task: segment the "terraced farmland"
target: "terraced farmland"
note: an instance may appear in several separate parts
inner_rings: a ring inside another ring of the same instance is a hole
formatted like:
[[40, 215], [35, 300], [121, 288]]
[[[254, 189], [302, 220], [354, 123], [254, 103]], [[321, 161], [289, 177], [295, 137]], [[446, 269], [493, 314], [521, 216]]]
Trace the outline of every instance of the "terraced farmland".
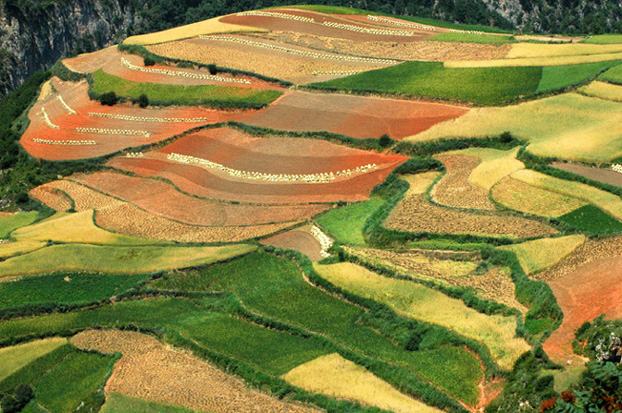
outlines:
[[[311, 412], [344, 413], [408, 412], [485, 413], [552, 412], [546, 406], [579, 396], [594, 379], [576, 373], [600, 365], [575, 353], [591, 343], [573, 343], [574, 335], [601, 314], [610, 319], [621, 319], [622, 139], [620, 130], [622, 46], [613, 33], [589, 38], [514, 33], [487, 26], [473, 26], [329, 5], [300, 5], [239, 12], [160, 32], [130, 36], [119, 45], [61, 60], [49, 71], [35, 76], [0, 104], [3, 152], [0, 157], [0, 404], [2, 412]], [[211, 15], [211, 9], [201, 5], [186, 12]]]

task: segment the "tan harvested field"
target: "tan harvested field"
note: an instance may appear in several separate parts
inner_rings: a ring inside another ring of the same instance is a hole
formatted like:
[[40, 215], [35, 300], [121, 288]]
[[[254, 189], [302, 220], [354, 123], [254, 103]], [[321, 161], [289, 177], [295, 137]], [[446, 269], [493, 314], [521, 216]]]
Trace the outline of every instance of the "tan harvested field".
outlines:
[[[57, 190], [69, 197], [74, 201], [74, 209], [79, 212], [89, 210], [98, 210], [119, 205], [122, 201], [94, 190], [86, 186], [69, 180], [64, 179], [47, 183], [34, 189], [41, 189]], [[53, 206], [55, 204], [44, 202], [53, 209], [59, 210]]]
[[[403, 231], [460, 234], [475, 234], [485, 236], [519, 238], [527, 238], [553, 234], [557, 232], [554, 228], [547, 226], [536, 221], [514, 216], [497, 213], [478, 214], [469, 212], [459, 211], [449, 208], [432, 205], [426, 200], [424, 195], [410, 192], [405, 197], [393, 210], [385, 222], [387, 228]], [[422, 176], [424, 182], [429, 182], [429, 174]], [[417, 175], [411, 179], [417, 180]]]
[[73, 175], [71, 179], [104, 193], [130, 202], [152, 214], [190, 225], [219, 227], [226, 226], [240, 226], [261, 225], [284, 222], [298, 222], [309, 218], [318, 213], [327, 209], [328, 205], [298, 205], [290, 206], [248, 205], [224, 203], [194, 197], [180, 192], [171, 185], [161, 181], [153, 179], [133, 177], [117, 173], [107, 172], [99, 172], [89, 175]]
[[72, 207], [72, 199], [65, 193], [61, 190], [50, 185], [44, 184], [29, 191], [29, 196], [38, 200], [44, 204], [57, 211], [69, 211]]
[[[390, 267], [405, 275], [411, 276], [416, 279], [433, 280], [440, 283], [475, 289], [480, 297], [516, 308], [526, 314], [527, 308], [517, 301], [515, 295], [515, 285], [510, 277], [508, 268], [493, 268], [483, 274], [473, 273], [477, 266], [477, 261], [460, 261], [456, 259], [464, 254], [448, 251], [417, 251], [397, 252], [385, 250], [344, 247], [348, 252], [360, 256], [373, 263]], [[437, 259], [433, 255], [440, 255], [448, 257], [457, 256], [455, 261], [449, 258]]]
[[196, 411], [218, 413], [250, 411], [284, 413], [312, 412], [316, 410], [304, 406], [283, 402], [255, 390], [250, 390], [242, 381], [223, 372], [197, 357], [162, 344], [154, 338], [140, 333], [124, 331], [88, 330], [73, 337], [70, 342], [81, 349], [112, 353], [119, 352], [123, 355], [106, 385], [105, 391], [170, 405], [185, 407]]
[[622, 52], [622, 44], [597, 44], [581, 43], [559, 44], [529, 43], [514, 43], [507, 55], [508, 59], [522, 58], [543, 57], [572, 56], [579, 56], [612, 53], [618, 53]]
[[318, 261], [323, 259], [321, 252], [322, 248], [320, 243], [313, 236], [310, 232], [310, 226], [304, 226], [306, 227], [299, 228], [278, 234], [260, 241], [263, 245], [270, 245], [278, 248], [287, 249], [293, 249], [299, 251], [307, 256], [313, 261]]
[[51, 79], [42, 84], [41, 87], [39, 95], [36, 101], [40, 101], [44, 99], [52, 92], [52, 88], [51, 84], [52, 80]]
[[248, 226], [209, 227], [189, 225], [167, 219], [163, 217], [149, 213], [132, 204], [125, 203], [118, 206], [97, 211], [96, 216], [96, 223], [101, 227], [122, 234], [144, 238], [159, 240], [165, 240], [181, 242], [237, 242], [251, 238], [262, 237], [283, 230], [298, 223], [288, 223]]
[[447, 172], [443, 177], [433, 188], [430, 195], [435, 202], [440, 204], [457, 208], [464, 208], [490, 210], [495, 210], [495, 207], [488, 197], [488, 192], [482, 188], [473, 185], [469, 180], [470, 174], [481, 164], [480, 160], [474, 157], [454, 155], [444, 155], [435, 157], [445, 165]]
[[488, 192], [493, 186], [503, 178], [520, 169], [524, 169], [524, 164], [515, 158], [520, 148], [516, 148], [504, 151], [488, 148], [471, 148], [447, 153], [449, 154], [474, 157], [480, 159], [481, 163], [472, 171], [468, 179], [470, 183], [483, 189]]
[[501, 204], [509, 208], [530, 214], [556, 218], [571, 212], [587, 204], [588, 203], [573, 197], [553, 192], [533, 186], [516, 179], [506, 177], [492, 188], [491, 194], [494, 199]]
[[556, 162], [552, 164], [553, 167], [577, 174], [596, 181], [622, 187], [622, 174], [611, 169], [602, 168], [569, 163]]
[[376, 407], [398, 413], [440, 413], [441, 411], [426, 405], [401, 393], [386, 382], [374, 375], [366, 369], [342, 357], [337, 353], [323, 356], [299, 366], [285, 374], [283, 378], [289, 383], [313, 393], [317, 393], [341, 399], [349, 399], [367, 405]]
[[559, 263], [583, 245], [586, 239], [584, 235], [579, 234], [562, 237], [549, 238], [531, 241], [507, 246], [499, 247], [499, 249], [514, 252], [526, 274], [532, 275], [551, 267]]
[[330, 282], [355, 294], [384, 303], [403, 315], [444, 326], [473, 339], [479, 340], [489, 348], [493, 357], [503, 369], [511, 369], [518, 357], [530, 347], [524, 339], [515, 337], [516, 321], [515, 317], [506, 317], [498, 315], [490, 316], [480, 313], [468, 307], [460, 300], [448, 297], [440, 292], [414, 282], [384, 277], [351, 263], [340, 263], [329, 265], [314, 265], [317, 271]]
[[128, 44], [143, 45], [166, 42], [202, 35], [221, 33], [248, 31], [264, 31], [257, 28], [226, 23], [222, 22], [220, 16], [210, 19], [162, 31], [148, 34], [132, 36], [126, 39], [123, 43]]
[[609, 83], [598, 81], [594, 81], [589, 84], [582, 87], [578, 89], [578, 92], [594, 97], [613, 101], [622, 102], [622, 86], [616, 85]]
[[[244, 44], [227, 41], [194, 38], [185, 40], [148, 46], [146, 47], [150, 52], [166, 57], [187, 60], [205, 64], [215, 63], [220, 66], [256, 73], [266, 76], [283, 80], [298, 84], [302, 84], [341, 77], [344, 75], [322, 76], [313, 75], [318, 72], [333, 72], [364, 71], [385, 67], [391, 64], [372, 63], [330, 59], [324, 59]], [[287, 45], [288, 48], [296, 48], [304, 52], [316, 52], [313, 50]], [[256, 39], [256, 41], [268, 44], [273, 42]]]
[[471, 43], [451, 42], [410, 42], [358, 41], [334, 38], [293, 31], [273, 31], [265, 33], [253, 33], [245, 37], [255, 37], [272, 40], [288, 44], [293, 44], [313, 49], [338, 53], [405, 60], [437, 61], [458, 60], [480, 60], [499, 59], [505, 57], [511, 46], [507, 43], [501, 46]]
[[622, 59], [622, 52], [614, 53], [586, 54], [572, 55], [532, 57], [496, 59], [492, 60], [450, 61], [445, 61], [445, 67], [450, 68], [497, 67], [534, 66], [555, 66], [602, 62]]

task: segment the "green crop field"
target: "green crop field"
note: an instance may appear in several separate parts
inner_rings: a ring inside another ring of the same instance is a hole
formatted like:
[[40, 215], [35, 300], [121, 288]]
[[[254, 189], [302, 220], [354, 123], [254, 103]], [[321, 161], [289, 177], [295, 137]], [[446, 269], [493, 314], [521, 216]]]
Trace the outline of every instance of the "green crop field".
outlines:
[[622, 35], [618, 34], [605, 34], [601, 35], [595, 35], [583, 40], [582, 43], [595, 44], [622, 44]]
[[465, 33], [447, 32], [432, 37], [427, 41], [456, 42], [487, 44], [498, 45], [515, 42], [514, 38], [510, 36], [494, 35], [481, 34]]
[[[310, 330], [318, 332], [350, 347], [357, 348], [367, 354], [374, 354], [387, 361], [402, 363], [412, 368], [418, 373], [441, 386], [455, 396], [471, 404], [475, 399], [475, 385], [478, 376], [474, 361], [470, 356], [457, 349], [442, 349], [421, 353], [404, 351], [370, 329], [360, 325], [357, 321], [364, 315], [362, 310], [322, 292], [306, 283], [295, 264], [284, 259], [261, 253], [254, 253], [233, 261], [218, 265], [210, 266], [191, 274], [172, 275], [164, 279], [155, 281], [152, 286], [165, 289], [185, 291], [204, 291], [209, 290], [233, 292], [250, 308], [261, 313], [302, 326]], [[455, 369], [449, 367], [456, 352], [464, 367]]]
[[0, 283], [0, 296], [4, 297], [0, 305], [0, 311], [9, 308], [17, 308], [35, 304], [85, 304], [98, 301], [123, 293], [145, 279], [143, 275], [120, 274], [57, 273], [49, 275], [26, 277], [10, 282]]
[[219, 247], [160, 247], [156, 246], [136, 247], [122, 247], [100, 246], [81, 244], [59, 244], [40, 249], [29, 253], [0, 262], [0, 278], [6, 276], [49, 273], [56, 271], [98, 271], [112, 273], [146, 273], [169, 269], [188, 267], [209, 263], [246, 253], [254, 249], [254, 246], [240, 244], [236, 245]]
[[21, 212], [13, 214], [7, 213], [0, 213], [0, 238], [6, 238], [13, 231], [18, 228], [26, 226], [36, 221], [39, 216], [39, 212], [33, 211], [31, 212]]
[[604, 71], [619, 65], [621, 61], [608, 61], [601, 62], [562, 66], [551, 66], [543, 67], [542, 72], [542, 77], [536, 91], [537, 93], [554, 91], [578, 84], [582, 83]]
[[96, 93], [101, 94], [113, 91], [119, 96], [137, 100], [141, 95], [145, 94], [153, 104], [206, 105], [212, 104], [216, 106], [231, 107], [259, 107], [269, 104], [282, 94], [282, 92], [271, 90], [261, 90], [231, 86], [211, 85], [188, 86], [133, 82], [111, 75], [99, 70], [93, 74], [92, 90]]
[[333, 236], [340, 242], [345, 244], [360, 245], [365, 245], [365, 241], [363, 235], [363, 229], [367, 220], [377, 209], [383, 205], [384, 201], [380, 199], [372, 199], [367, 201], [334, 209], [318, 218], [318, 222], [327, 232]]
[[618, 65], [618, 66], [612, 68], [608, 70], [600, 76], [599, 75], [599, 80], [601, 80], [612, 83], [622, 85], [622, 66]]
[[129, 412], [136, 413], [192, 413], [194, 411], [180, 407], [166, 405], [154, 402], [147, 401], [115, 393], [108, 393], [106, 396], [106, 402], [100, 411], [102, 413], [125, 413]]
[[562, 222], [572, 227], [580, 229], [588, 233], [594, 234], [609, 233], [622, 233], [622, 222], [613, 218], [608, 214], [593, 205], [587, 205], [557, 218]]
[[67, 339], [57, 338], [39, 340], [23, 344], [13, 347], [9, 347], [0, 349], [0, 383], [7, 378], [37, 359], [51, 352], [67, 343]]

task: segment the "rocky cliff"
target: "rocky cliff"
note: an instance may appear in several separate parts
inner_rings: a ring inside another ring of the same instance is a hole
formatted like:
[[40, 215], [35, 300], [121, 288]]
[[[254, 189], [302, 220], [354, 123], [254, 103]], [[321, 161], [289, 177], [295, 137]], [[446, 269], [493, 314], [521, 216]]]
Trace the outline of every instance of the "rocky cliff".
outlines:
[[60, 58], [72, 54], [90, 51], [113, 44], [124, 37], [136, 18], [135, 5], [121, 0], [67, 0], [51, 1], [8, 0], [0, 2], [2, 6], [0, 13], [0, 96], [19, 86], [23, 81], [36, 71], [47, 68]]

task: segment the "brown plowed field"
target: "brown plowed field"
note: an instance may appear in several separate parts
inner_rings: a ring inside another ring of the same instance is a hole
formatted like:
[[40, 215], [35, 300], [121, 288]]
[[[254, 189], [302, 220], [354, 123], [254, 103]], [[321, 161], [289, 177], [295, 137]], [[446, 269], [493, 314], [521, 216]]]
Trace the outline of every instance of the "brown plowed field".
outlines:
[[411, 42], [420, 40], [424, 40], [432, 36], [435, 32], [421, 31], [417, 31], [405, 28], [401, 29], [396, 27], [396, 30], [406, 30], [414, 32], [413, 36], [382, 35], [369, 33], [363, 33], [331, 27], [323, 25], [324, 22], [330, 22], [370, 28], [379, 28], [377, 25], [365, 24], [346, 19], [338, 15], [331, 15], [312, 11], [289, 9], [272, 9], [271, 12], [283, 13], [310, 18], [314, 19], [316, 23], [312, 23], [282, 18], [250, 15], [240, 16], [234, 14], [220, 18], [220, 22], [255, 27], [270, 30], [291, 31], [336, 38], [340, 38], [358, 41], [380, 41]]
[[95, 218], [98, 226], [118, 233], [152, 239], [182, 242], [236, 242], [252, 238], [266, 236], [294, 225], [297, 223], [289, 223], [232, 227], [213, 227], [195, 226], [181, 223], [148, 213], [134, 205], [125, 203], [118, 206], [97, 211]]
[[423, 195], [413, 195], [407, 197], [397, 205], [385, 223], [388, 228], [404, 231], [415, 232], [445, 233], [456, 234], [471, 234], [517, 238], [525, 238], [541, 236], [558, 232], [553, 228], [532, 220], [508, 215], [492, 214], [478, 214], [459, 211], [448, 208], [433, 205], [427, 202]]
[[104, 193], [132, 203], [153, 214], [190, 225], [207, 226], [237, 226], [260, 225], [284, 222], [295, 222], [307, 219], [318, 213], [328, 209], [326, 205], [265, 206], [228, 204], [202, 199], [183, 194], [172, 186], [164, 182], [152, 179], [133, 177], [117, 173], [105, 172], [101, 172], [88, 175], [75, 175], [70, 178]]
[[257, 391], [247, 389], [245, 382], [226, 374], [197, 357], [163, 345], [154, 338], [140, 333], [125, 331], [88, 330], [73, 337], [70, 342], [79, 348], [109, 353], [120, 352], [123, 356], [116, 366], [112, 375], [106, 385], [105, 392], [115, 392], [132, 397], [165, 404], [184, 407], [198, 411], [222, 413], [249, 411], [284, 413], [314, 412], [311, 408], [283, 402]]
[[476, 187], [469, 182], [469, 177], [471, 173], [481, 162], [479, 159], [467, 156], [449, 155], [435, 157], [445, 165], [447, 172], [432, 190], [431, 194], [433, 198], [437, 203], [458, 208], [465, 208], [491, 210], [495, 210], [495, 207], [488, 197], [487, 191], [482, 188]]
[[[245, 44], [196, 38], [147, 46], [148, 50], [156, 54], [172, 58], [188, 60], [205, 64], [215, 63], [217, 65], [250, 72], [299, 84], [303, 84], [342, 77], [345, 75], [314, 75], [313, 72], [356, 71], [362, 71], [382, 68], [391, 65], [387, 64], [341, 60], [325, 59], [297, 54]], [[284, 45], [279, 43], [280, 46], [312, 52], [318, 51], [291, 45]], [[248, 38], [256, 42], [274, 44], [271, 40]]]
[[609, 169], [581, 165], [577, 164], [556, 162], [552, 164], [553, 167], [577, 174], [596, 181], [622, 187], [622, 174]]
[[29, 190], [29, 195], [34, 198], [53, 209], [57, 211], [67, 211], [71, 209], [72, 205], [72, 201], [63, 191], [48, 185], [43, 185]]
[[284, 249], [291, 249], [299, 251], [307, 256], [313, 261], [318, 261], [324, 258], [320, 255], [321, 249], [321, 245], [308, 231], [308, 229], [299, 228], [272, 236], [261, 241], [262, 244]]
[[[43, 100], [36, 103], [29, 112], [30, 124], [19, 142], [32, 155], [38, 158], [53, 160], [74, 160], [101, 156], [120, 151], [127, 148], [158, 142], [179, 134], [187, 130], [204, 124], [222, 122], [234, 119], [247, 113], [243, 111], [221, 111], [196, 107], [188, 108], [154, 108], [142, 109], [132, 105], [118, 105], [114, 107], [104, 106], [89, 100], [87, 92], [88, 86], [87, 82], [74, 83], [61, 81], [55, 78], [52, 83], [67, 104], [77, 114], [72, 114], [65, 109], [57, 98], [57, 94], [52, 93]], [[135, 130], [149, 132], [150, 136], [140, 135], [126, 135], [83, 132], [75, 131], [79, 127], [87, 128]], [[162, 122], [130, 120], [87, 115], [91, 113], [103, 114], [107, 116], [129, 116], [143, 118], [180, 118], [194, 120], [190, 122]], [[68, 140], [83, 141], [94, 140], [96, 145], [66, 145], [35, 142], [34, 138], [52, 141], [64, 141]], [[43, 107], [52, 123], [61, 129], [54, 129], [47, 124], [41, 111]]]
[[505, 58], [512, 44], [495, 45], [471, 43], [427, 41], [407, 42], [379, 41], [355, 41], [290, 31], [274, 31], [265, 33], [254, 33], [246, 37], [274, 40], [286, 44], [293, 44], [308, 48], [337, 53], [383, 58], [389, 58], [403, 60], [439, 61], [488, 60]]
[[[143, 60], [140, 56], [121, 52], [114, 46], [93, 53], [83, 54], [73, 58], [63, 60], [64, 65], [72, 71], [80, 73], [93, 73], [100, 69], [109, 74], [136, 82], [141, 82], [191, 86], [192, 85], [227, 85], [258, 89], [283, 89], [280, 86], [244, 75], [235, 76], [225, 73], [219, 73], [218, 77], [246, 79], [250, 80], [252, 84], [223, 82], [202, 78], [196, 78], [144, 72], [130, 69], [122, 64], [122, 58], [139, 67], [145, 68]], [[209, 71], [205, 69], [197, 69], [179, 68], [172, 66], [153, 65], [146, 69], [163, 69], [171, 71], [184, 72], [197, 75], [209, 75]]]
[[[273, 137], [269, 138], [253, 137], [233, 129], [220, 128], [202, 130], [186, 136], [159, 150], [145, 154], [144, 158], [117, 157], [109, 161], [108, 165], [144, 176], [167, 178], [184, 191], [201, 197], [243, 202], [266, 203], [295, 203], [349, 201], [365, 200], [374, 186], [382, 182], [393, 169], [408, 158], [396, 155], [387, 155], [358, 150], [313, 139]], [[220, 171], [170, 161], [165, 158], [168, 153], [175, 153], [194, 156], [216, 162], [234, 169], [270, 173], [303, 174], [340, 171], [374, 163], [381, 169], [351, 177], [350, 179], [340, 178], [329, 183], [299, 183], [255, 181], [236, 179]]]
[[403, 101], [391, 99], [335, 94], [311, 93], [299, 91], [285, 94], [269, 107], [259, 112], [243, 114], [238, 120], [256, 126], [289, 131], [325, 131], [350, 136], [356, 138], [378, 138], [385, 133], [397, 140], [420, 133], [439, 123], [462, 116], [468, 112], [467, 108], [444, 104], [419, 101]]

